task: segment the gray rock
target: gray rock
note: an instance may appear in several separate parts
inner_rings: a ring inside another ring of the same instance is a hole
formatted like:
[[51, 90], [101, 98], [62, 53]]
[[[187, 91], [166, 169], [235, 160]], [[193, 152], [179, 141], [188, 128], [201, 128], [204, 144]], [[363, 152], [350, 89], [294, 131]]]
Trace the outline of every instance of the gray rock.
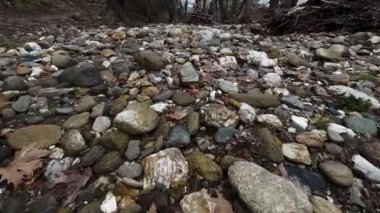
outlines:
[[104, 68], [100, 67], [96, 67], [94, 64], [90, 63], [82, 63], [75, 66], [66, 69], [58, 76], [58, 80], [61, 82], [66, 82], [70, 83], [72, 86], [85, 87], [90, 87], [99, 85], [103, 83], [104, 81], [102, 77], [101, 72]]
[[125, 152], [125, 155], [127, 159], [131, 161], [137, 159], [140, 155], [141, 152], [140, 147], [140, 140], [131, 140], [130, 142], [129, 140], [128, 146]]
[[28, 111], [30, 106], [32, 102], [32, 97], [29, 95], [23, 95], [25, 96], [20, 96], [17, 101], [12, 104], [12, 108], [17, 112], [22, 113], [22, 112], [26, 112]]
[[74, 112], [74, 109], [71, 107], [59, 107], [61, 108], [56, 108], [56, 111], [57, 113], [65, 115], [70, 114]]
[[75, 91], [75, 89], [73, 88], [43, 88], [38, 91], [38, 96], [43, 97], [53, 97], [66, 95]]
[[122, 163], [122, 159], [118, 151], [112, 151], [103, 156], [101, 160], [96, 163], [93, 168], [93, 171], [98, 174], [107, 174], [112, 172], [119, 168]]
[[218, 81], [218, 85], [221, 90], [226, 93], [230, 94], [234, 94], [238, 93], [238, 85], [232, 82], [224, 80], [225, 79], [219, 79]]
[[63, 123], [63, 127], [66, 129], [76, 129], [80, 128], [88, 123], [90, 118], [90, 114], [88, 112], [84, 112], [84, 113], [74, 115], [70, 117]]
[[281, 101], [287, 105], [287, 106], [298, 109], [303, 110], [305, 107], [303, 103], [301, 102], [297, 96], [283, 96], [281, 99]]
[[312, 213], [312, 206], [308, 200], [308, 196], [291, 182], [279, 176], [275, 175], [254, 163], [242, 161], [237, 161], [228, 170], [228, 175], [230, 183], [237, 191], [240, 198], [252, 212], [261, 212], [282, 213], [287, 212], [308, 213]]
[[30, 125], [34, 124], [38, 124], [43, 122], [44, 121], [44, 117], [43, 116], [33, 115], [31, 116], [29, 116], [24, 119], [25, 123]]
[[79, 100], [77, 107], [76, 105], [74, 109], [77, 112], [86, 112], [91, 110], [96, 104], [96, 100], [94, 96], [89, 96], [87, 95], [83, 97]]
[[74, 128], [63, 135], [61, 142], [61, 144], [64, 149], [68, 155], [75, 155], [79, 153], [82, 150], [86, 148], [86, 144], [84, 139], [80, 132]]
[[102, 146], [96, 145], [92, 147], [91, 148], [91, 149], [86, 152], [80, 159], [80, 161], [81, 165], [86, 167], [87, 166], [91, 166], [95, 164], [97, 162], [103, 157], [106, 152], [106, 149]]
[[199, 81], [199, 76], [198, 72], [191, 62], [188, 62], [183, 65], [182, 66], [180, 69], [181, 82], [186, 85], [191, 84], [198, 83]]
[[229, 127], [221, 127], [223, 128], [219, 128], [215, 134], [214, 137], [215, 142], [219, 143], [220, 144], [224, 144], [228, 142], [233, 136], [236, 132], [237, 132], [235, 128]]
[[328, 90], [335, 95], [337, 95], [347, 97], [353, 96], [354, 98], [363, 100], [364, 101], [369, 101], [372, 105], [373, 108], [380, 108], [380, 104], [378, 100], [375, 98], [366, 94], [367, 93], [362, 92], [346, 86], [340, 85], [329, 86]]
[[165, 146], [168, 147], [183, 147], [189, 144], [190, 142], [190, 135], [186, 128], [187, 127], [185, 127], [181, 125], [176, 125], [171, 131], [169, 135], [167, 140], [165, 142]]
[[360, 153], [368, 160], [378, 166], [380, 166], [380, 143], [379, 141], [375, 141], [371, 143], [367, 143], [364, 145], [359, 147]]
[[345, 122], [347, 127], [351, 129], [355, 132], [361, 134], [373, 136], [376, 136], [378, 131], [377, 124], [372, 120], [366, 118], [356, 117], [349, 117], [344, 119]]
[[56, 66], [60, 69], [63, 69], [78, 64], [78, 61], [68, 55], [68, 53], [64, 51], [57, 51], [52, 54], [51, 63]]
[[190, 135], [194, 135], [195, 134], [199, 131], [200, 125], [200, 114], [198, 112], [194, 112], [190, 114], [187, 119], [187, 128]]
[[311, 198], [311, 202], [313, 206], [313, 212], [316, 213], [342, 213], [342, 211], [336, 206], [332, 203], [331, 204], [328, 200], [321, 198], [323, 197], [316, 196], [312, 196]]
[[159, 117], [156, 112], [152, 109], [147, 104], [143, 103], [130, 103], [125, 110], [120, 113], [115, 117], [114, 121], [114, 125], [119, 129], [129, 134], [133, 135], [137, 135], [144, 134], [150, 132], [155, 129], [159, 121]]
[[2, 118], [4, 121], [8, 121], [12, 119], [16, 114], [16, 112], [11, 108], [6, 108], [2, 110], [1, 109], [1, 114]]
[[266, 86], [271, 87], [276, 87], [280, 86], [282, 81], [281, 76], [276, 73], [268, 73], [264, 75], [263, 78], [264, 81]]
[[135, 58], [135, 60], [140, 66], [149, 71], [159, 71], [162, 69], [164, 69], [167, 64], [169, 64], [168, 60], [165, 58], [153, 52], [148, 50], [149, 51], [141, 51], [136, 54], [134, 58]]
[[7, 77], [4, 81], [3, 89], [6, 90], [26, 90], [28, 88], [25, 82], [23, 77], [15, 76], [9, 76], [11, 77]]
[[92, 129], [97, 132], [103, 132], [109, 128], [110, 128], [111, 124], [111, 122], [110, 118], [109, 118], [105, 116], [100, 116], [96, 118], [93, 124], [93, 125]]
[[319, 165], [320, 170], [323, 175], [330, 181], [335, 184], [340, 185], [338, 186], [348, 187], [352, 185], [354, 176], [350, 168], [338, 162], [332, 161], [325, 161]]
[[240, 110], [239, 108], [238, 114], [242, 122], [248, 125], [253, 124], [253, 123], [256, 118], [256, 110], [251, 106], [245, 103], [241, 103]]
[[171, 97], [173, 101], [176, 105], [183, 106], [187, 106], [195, 103], [196, 100], [195, 99], [190, 93], [186, 92], [177, 92], [175, 93], [174, 93], [172, 97]]
[[104, 114], [106, 106], [105, 102], [101, 102], [103, 103], [100, 103], [96, 105], [92, 108], [91, 117], [94, 118], [101, 116]]
[[339, 51], [341, 50], [337, 50], [337, 48], [332, 45], [333, 46], [328, 49], [322, 48], [317, 49], [316, 52], [316, 57], [323, 59], [325, 59], [334, 62], [338, 62], [342, 60], [342, 56], [340, 55], [343, 53]]
[[131, 162], [125, 162], [124, 164], [120, 166], [117, 172], [122, 178], [135, 178], [139, 177], [142, 173], [142, 168], [140, 164], [134, 162], [130, 163]]

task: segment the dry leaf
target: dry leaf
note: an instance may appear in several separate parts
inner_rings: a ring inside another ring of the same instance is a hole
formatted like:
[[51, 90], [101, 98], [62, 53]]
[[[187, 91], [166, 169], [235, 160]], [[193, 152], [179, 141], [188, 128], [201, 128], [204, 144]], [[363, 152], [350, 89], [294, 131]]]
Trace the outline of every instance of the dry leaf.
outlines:
[[6, 168], [0, 168], [0, 173], [1, 177], [0, 181], [6, 180], [8, 184], [12, 184], [15, 189], [21, 184], [24, 178], [30, 178], [33, 174], [35, 170], [42, 167], [41, 158], [48, 156], [51, 152], [47, 150], [41, 149], [36, 146], [36, 144], [31, 144], [30, 146], [24, 147], [19, 151], [16, 152], [14, 159]]
[[65, 187], [63, 192], [61, 192], [65, 194], [59, 194], [64, 197], [63, 204], [65, 206], [69, 205], [69, 204], [73, 203], [76, 198], [80, 193], [83, 186], [85, 186], [88, 181], [92, 175], [91, 169], [87, 168], [83, 173], [79, 173], [78, 171], [71, 170], [67, 170], [63, 172], [62, 172], [56, 177], [52, 179], [47, 183], [47, 187], [51, 189], [55, 187], [56, 185], [61, 184]]
[[233, 207], [232, 206], [230, 202], [224, 198], [223, 194], [217, 191], [216, 190], [217, 198], [213, 198], [216, 205], [216, 213], [234, 213]]

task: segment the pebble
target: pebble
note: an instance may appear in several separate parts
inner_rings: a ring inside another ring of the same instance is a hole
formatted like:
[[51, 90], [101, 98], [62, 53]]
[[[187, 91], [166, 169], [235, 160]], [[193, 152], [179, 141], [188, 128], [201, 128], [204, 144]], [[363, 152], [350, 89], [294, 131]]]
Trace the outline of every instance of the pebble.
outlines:
[[75, 155], [85, 148], [86, 148], [86, 143], [82, 135], [78, 130], [74, 129], [73, 129], [71, 130], [70, 130], [63, 135], [61, 142], [62, 147], [63, 147], [67, 154], [71, 155]]
[[124, 162], [124, 164], [120, 166], [117, 172], [122, 178], [135, 178], [139, 177], [142, 173], [142, 168], [140, 164], [132, 162], [133, 163], [128, 162]]
[[223, 79], [219, 79], [218, 81], [218, 85], [220, 89], [224, 92], [228, 94], [234, 94], [238, 93], [239, 89], [238, 91], [238, 85], [235, 83], [227, 81]]
[[169, 135], [167, 140], [165, 142], [165, 146], [168, 147], [183, 147], [189, 144], [190, 142], [190, 135], [185, 126], [180, 125], [176, 125], [171, 131]]
[[247, 124], [248, 125], [252, 125], [256, 118], [256, 110], [251, 106], [245, 103], [242, 103], [238, 112], [239, 117], [243, 123]]
[[187, 156], [187, 160], [191, 169], [201, 176], [206, 180], [211, 182], [215, 182], [220, 181], [223, 175], [222, 168], [216, 163], [198, 150], [195, 150]]
[[84, 112], [90, 111], [96, 104], [96, 102], [95, 97], [91, 96], [83, 96], [79, 101], [77, 106], [75, 106], [74, 110], [79, 113]]
[[93, 125], [92, 129], [97, 132], [103, 132], [108, 129], [109, 129], [111, 125], [111, 121], [110, 118], [109, 118], [105, 116], [100, 116], [96, 118]]
[[114, 151], [106, 153], [98, 162], [96, 162], [93, 168], [93, 171], [98, 174], [108, 174], [114, 171], [119, 168], [122, 164], [122, 159], [119, 153], [120, 152]]
[[281, 85], [282, 81], [282, 80], [281, 76], [275, 73], [268, 73], [263, 76], [263, 80], [264, 80], [266, 85], [269, 87], [277, 87]]
[[281, 121], [276, 115], [270, 114], [261, 114], [257, 116], [257, 120], [260, 124], [261, 123], [272, 126], [278, 128], [282, 127], [283, 125]]
[[237, 131], [234, 128], [230, 127], [221, 127], [223, 128], [219, 128], [215, 134], [214, 137], [215, 142], [219, 143], [220, 144], [226, 144], [233, 136]]
[[344, 119], [346, 126], [351, 129], [355, 132], [361, 134], [373, 136], [376, 136], [378, 132], [378, 130], [376, 122], [372, 120], [366, 118], [354, 117], [348, 117]]
[[354, 176], [350, 168], [338, 162], [332, 161], [325, 161], [319, 165], [319, 168], [322, 173], [327, 179], [333, 183], [343, 187], [348, 187], [352, 185]]
[[298, 143], [300, 143], [304, 144], [309, 147], [314, 147], [319, 148], [323, 147], [323, 139], [318, 132], [313, 132], [313, 131], [311, 132], [304, 132], [297, 135], [296, 138], [295, 138]]
[[258, 130], [257, 134], [261, 141], [263, 146], [263, 155], [268, 158], [272, 161], [279, 163], [284, 161], [284, 158], [282, 150], [282, 143], [276, 136], [272, 135], [272, 134], [269, 129], [265, 128], [262, 128]]
[[302, 130], [306, 130], [306, 129], [308, 126], [308, 119], [303, 117], [292, 115], [291, 118], [292, 123], [295, 125], [295, 128], [298, 128]]
[[281, 99], [281, 101], [287, 105], [287, 106], [298, 109], [303, 110], [305, 107], [305, 105], [301, 102], [297, 96], [283, 96]]
[[88, 112], [84, 112], [84, 113], [77, 114], [70, 117], [63, 123], [63, 127], [66, 129], [77, 129], [82, 127], [88, 123], [90, 118], [90, 114]]
[[129, 140], [128, 146], [125, 152], [125, 155], [127, 159], [131, 161], [137, 159], [139, 156], [141, 151], [140, 150], [140, 141], [138, 140], [131, 140], [130, 142]]
[[176, 105], [183, 106], [188, 106], [195, 103], [195, 99], [190, 93], [184, 92], [175, 92], [171, 98]]
[[311, 160], [310, 155], [306, 146], [302, 144], [292, 143], [286, 143], [282, 144], [282, 151], [284, 156], [291, 161], [304, 164], [306, 165], [310, 165], [311, 164]]
[[187, 128], [190, 135], [194, 135], [199, 131], [200, 125], [200, 114], [198, 112], [194, 112], [190, 114], [187, 119]]
[[91, 166], [95, 164], [97, 162], [103, 157], [106, 152], [105, 148], [101, 146], [97, 145], [91, 147], [89, 151], [87, 151], [84, 155], [80, 157], [80, 162], [82, 166]]
[[342, 138], [342, 134], [344, 134], [348, 136], [349, 137], [355, 137], [356, 135], [352, 130], [343, 126], [333, 123], [329, 123], [327, 128], [327, 132], [329, 139], [335, 142], [344, 142], [345, 140], [343, 136]]

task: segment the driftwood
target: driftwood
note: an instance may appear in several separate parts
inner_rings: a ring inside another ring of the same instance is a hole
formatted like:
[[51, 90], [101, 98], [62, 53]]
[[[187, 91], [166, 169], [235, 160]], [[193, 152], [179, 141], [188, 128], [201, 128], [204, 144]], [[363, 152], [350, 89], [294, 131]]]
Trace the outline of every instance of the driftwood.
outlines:
[[305, 33], [314, 32], [346, 31], [353, 32], [375, 30], [380, 29], [380, 0], [374, 0], [312, 0], [307, 3], [298, 7], [293, 8], [288, 11], [281, 11], [269, 19], [262, 21], [262, 24], [273, 34], [279, 34], [297, 32]]

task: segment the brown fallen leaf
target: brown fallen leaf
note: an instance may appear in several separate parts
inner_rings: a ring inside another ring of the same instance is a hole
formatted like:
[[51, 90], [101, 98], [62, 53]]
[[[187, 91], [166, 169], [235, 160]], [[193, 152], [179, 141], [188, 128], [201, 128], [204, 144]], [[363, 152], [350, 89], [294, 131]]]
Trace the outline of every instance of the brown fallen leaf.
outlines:
[[30, 146], [24, 147], [19, 151], [16, 152], [13, 161], [5, 168], [0, 168], [0, 177], [1, 175], [0, 181], [6, 180], [8, 184], [12, 184], [15, 190], [22, 183], [23, 179], [27, 179], [31, 177], [36, 169], [41, 168], [43, 164], [41, 158], [48, 156], [51, 152], [51, 151], [43, 149], [38, 148], [36, 144], [31, 144]]
[[46, 186], [50, 189], [51, 189], [58, 185], [60, 186], [64, 186], [65, 191], [60, 192], [61, 188], [59, 189], [58, 190], [60, 194], [61, 197], [63, 197], [63, 206], [66, 206], [74, 202], [76, 198], [77, 198], [81, 191], [82, 187], [84, 187], [92, 175], [91, 169], [87, 168], [81, 173], [77, 171], [71, 170], [67, 170], [63, 172], [62, 172], [54, 178], [47, 182]]

